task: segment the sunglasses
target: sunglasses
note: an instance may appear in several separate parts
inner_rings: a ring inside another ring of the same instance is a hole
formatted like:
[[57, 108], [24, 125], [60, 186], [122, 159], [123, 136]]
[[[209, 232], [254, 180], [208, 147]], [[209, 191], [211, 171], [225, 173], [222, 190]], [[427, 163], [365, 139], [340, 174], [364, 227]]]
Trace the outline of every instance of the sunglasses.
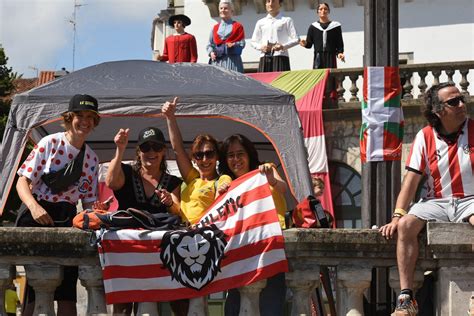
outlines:
[[442, 103], [446, 103], [449, 107], [456, 107], [458, 106], [460, 102], [465, 103], [465, 99], [464, 96], [458, 96], [451, 99], [445, 101]]
[[139, 146], [140, 151], [144, 153], [146, 153], [152, 150], [156, 152], [160, 152], [166, 147], [162, 144], [160, 144], [152, 142], [147, 142], [140, 145]]
[[216, 153], [216, 151], [214, 150], [208, 150], [204, 151], [200, 151], [193, 153], [193, 157], [197, 160], [203, 160], [205, 156], [207, 159], [211, 159], [215, 157]]

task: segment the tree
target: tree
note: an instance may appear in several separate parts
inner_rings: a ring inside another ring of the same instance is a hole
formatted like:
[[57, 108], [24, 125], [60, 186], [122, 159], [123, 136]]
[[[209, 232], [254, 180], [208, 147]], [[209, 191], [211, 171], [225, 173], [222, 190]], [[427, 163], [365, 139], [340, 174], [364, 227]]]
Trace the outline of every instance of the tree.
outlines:
[[11, 100], [9, 96], [13, 93], [15, 89], [14, 82], [15, 79], [21, 78], [21, 75], [19, 75], [15, 72], [13, 72], [12, 68], [7, 66], [8, 56], [7, 58], [4, 50], [0, 45], [0, 142], [3, 137], [4, 132], [10, 108]]

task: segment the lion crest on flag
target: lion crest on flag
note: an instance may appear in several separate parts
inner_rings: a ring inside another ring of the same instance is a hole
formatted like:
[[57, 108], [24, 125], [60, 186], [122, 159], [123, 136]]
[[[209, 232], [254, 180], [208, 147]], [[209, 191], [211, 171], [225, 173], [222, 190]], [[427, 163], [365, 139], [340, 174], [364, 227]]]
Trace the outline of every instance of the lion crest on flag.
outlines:
[[220, 270], [220, 266], [226, 244], [225, 234], [214, 225], [212, 225], [190, 230], [186, 230], [172, 231], [165, 233], [161, 242], [160, 251], [160, 257], [165, 267], [169, 270], [171, 277], [187, 287], [199, 290], [211, 282]]

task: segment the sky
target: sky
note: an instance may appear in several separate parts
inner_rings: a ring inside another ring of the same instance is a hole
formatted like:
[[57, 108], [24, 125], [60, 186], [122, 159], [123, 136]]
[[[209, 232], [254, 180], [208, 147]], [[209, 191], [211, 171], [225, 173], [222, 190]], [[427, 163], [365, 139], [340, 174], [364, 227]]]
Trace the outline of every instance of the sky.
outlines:
[[152, 59], [151, 39], [152, 21], [160, 11], [166, 8], [166, 0], [0, 0], [0, 43], [9, 59], [7, 65], [24, 78], [36, 77], [37, 71], [46, 70], [59, 70], [64, 67], [69, 71], [73, 70], [73, 24], [72, 24], [75, 1], [79, 6], [76, 10], [76, 32], [74, 65], [76, 70], [107, 61], [131, 59]]

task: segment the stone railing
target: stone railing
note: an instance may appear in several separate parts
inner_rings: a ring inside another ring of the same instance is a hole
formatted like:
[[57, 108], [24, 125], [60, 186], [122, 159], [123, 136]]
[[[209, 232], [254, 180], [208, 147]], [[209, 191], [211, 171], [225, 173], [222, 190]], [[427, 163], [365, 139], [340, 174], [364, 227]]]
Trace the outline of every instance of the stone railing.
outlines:
[[[284, 232], [287, 256], [290, 264], [290, 272], [286, 274], [287, 284], [293, 294], [291, 315], [310, 315], [310, 295], [319, 284], [320, 265], [336, 267], [336, 294], [337, 315], [363, 315], [363, 295], [370, 285], [373, 268], [382, 267], [390, 268], [389, 285], [398, 292], [398, 274], [396, 269], [395, 242], [385, 240], [376, 230], [358, 229], [289, 229]], [[3, 291], [14, 276], [14, 265], [24, 265], [29, 283], [36, 291], [35, 315], [54, 315], [53, 294], [62, 277], [62, 269], [59, 265], [79, 265], [79, 279], [88, 292], [87, 315], [107, 315], [107, 310], [104, 298], [104, 289], [96, 250], [89, 243], [90, 234], [75, 229], [63, 228], [0, 228], [0, 315], [4, 315]], [[437, 315], [463, 315], [467, 312], [474, 289], [474, 228], [467, 224], [436, 224], [428, 223], [427, 234], [420, 237], [420, 254], [415, 279], [419, 286], [423, 279], [423, 272], [427, 270], [436, 271], [438, 284], [435, 299], [435, 310]], [[264, 280], [241, 289], [241, 306], [240, 315], [258, 315], [258, 293], [266, 285]], [[205, 304], [199, 300], [194, 300], [190, 306], [192, 315], [205, 315]], [[140, 306], [142, 314], [157, 315], [156, 308], [149, 304], [144, 304]]]
[[[474, 61], [465, 61], [463, 62], [449, 62], [437, 63], [415, 64], [400, 65], [400, 75], [402, 87], [402, 103], [411, 103], [409, 102], [423, 99], [426, 89], [433, 84], [443, 81], [448, 81], [456, 84], [464, 95], [469, 95], [468, 88], [470, 84], [468, 77], [470, 70], [474, 70]], [[359, 108], [362, 97], [363, 75], [363, 68], [344, 68], [340, 69], [332, 69], [330, 76], [334, 77], [338, 83], [337, 87], [338, 101], [337, 105], [326, 103], [323, 108]]]

